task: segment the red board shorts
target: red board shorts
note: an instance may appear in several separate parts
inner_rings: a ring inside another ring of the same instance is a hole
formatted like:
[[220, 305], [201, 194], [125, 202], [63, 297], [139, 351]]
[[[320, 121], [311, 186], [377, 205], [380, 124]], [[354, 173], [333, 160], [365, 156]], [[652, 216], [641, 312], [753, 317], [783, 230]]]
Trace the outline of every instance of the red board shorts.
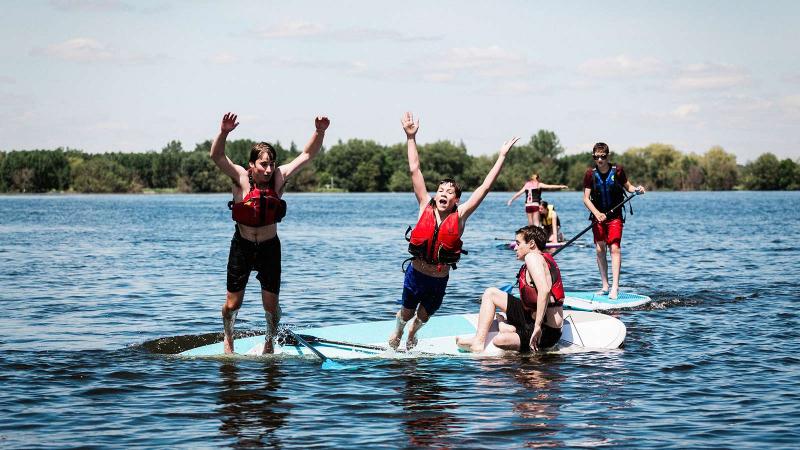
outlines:
[[616, 218], [611, 220], [607, 220], [603, 222], [599, 222], [593, 221], [592, 229], [595, 243], [600, 242], [604, 242], [609, 245], [617, 244], [617, 245], [621, 246], [621, 242], [623, 226], [623, 222], [621, 218]]
[[525, 212], [528, 213], [534, 213], [539, 211], [539, 204], [537, 203], [533, 203], [535, 204], [530, 204], [525, 206]]

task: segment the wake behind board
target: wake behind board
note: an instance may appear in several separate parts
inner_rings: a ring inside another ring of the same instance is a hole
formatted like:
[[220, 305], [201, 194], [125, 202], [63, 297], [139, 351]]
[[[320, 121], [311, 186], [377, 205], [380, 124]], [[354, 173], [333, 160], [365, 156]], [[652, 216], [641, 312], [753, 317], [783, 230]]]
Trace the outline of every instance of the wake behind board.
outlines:
[[609, 299], [607, 294], [602, 294], [589, 291], [565, 291], [564, 307], [572, 310], [589, 311], [630, 308], [643, 305], [652, 301], [651, 297], [630, 293], [626, 293], [620, 292], [616, 299]]
[[[326, 357], [346, 359], [377, 357], [394, 357], [395, 353], [386, 349], [386, 339], [394, 328], [396, 320], [381, 321], [294, 330], [296, 334], [312, 337], [312, 345]], [[580, 311], [565, 311], [565, 320], [560, 344], [551, 351], [559, 353], [568, 353], [592, 350], [618, 349], [625, 339], [626, 327], [622, 322], [615, 318], [597, 313]], [[456, 336], [468, 337], [474, 335], [479, 314], [457, 314], [432, 317], [418, 334], [419, 343], [408, 355], [431, 355], [467, 356], [472, 354], [462, 352], [455, 343]], [[260, 355], [263, 349], [264, 335], [235, 339], [234, 344], [235, 352], [241, 355]], [[224, 355], [222, 342], [183, 351], [180, 356], [199, 357]], [[283, 345], [275, 344], [275, 354], [290, 356], [313, 356], [312, 352], [301, 345]], [[491, 339], [496, 335], [497, 326], [495, 322], [487, 338], [487, 344], [483, 355], [499, 355], [504, 352], [491, 344]], [[405, 350], [405, 338], [399, 347]]]

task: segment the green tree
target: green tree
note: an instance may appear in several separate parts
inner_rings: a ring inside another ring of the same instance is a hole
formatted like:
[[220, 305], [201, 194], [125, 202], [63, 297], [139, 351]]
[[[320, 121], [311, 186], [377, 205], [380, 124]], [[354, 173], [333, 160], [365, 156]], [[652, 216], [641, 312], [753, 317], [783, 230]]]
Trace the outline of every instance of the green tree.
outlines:
[[120, 193], [129, 191], [130, 187], [130, 172], [119, 163], [102, 155], [98, 155], [82, 161], [76, 161], [74, 167], [72, 186], [73, 190], [83, 193]]
[[700, 159], [700, 164], [704, 174], [706, 188], [710, 190], [730, 190], [737, 184], [738, 178], [738, 169], [735, 155], [725, 152], [722, 147], [716, 146], [708, 150]]
[[6, 154], [0, 166], [0, 177], [2, 183], [9, 191], [26, 192], [43, 192], [68, 190], [71, 176], [69, 163], [66, 154], [62, 148], [53, 150], [13, 151]]

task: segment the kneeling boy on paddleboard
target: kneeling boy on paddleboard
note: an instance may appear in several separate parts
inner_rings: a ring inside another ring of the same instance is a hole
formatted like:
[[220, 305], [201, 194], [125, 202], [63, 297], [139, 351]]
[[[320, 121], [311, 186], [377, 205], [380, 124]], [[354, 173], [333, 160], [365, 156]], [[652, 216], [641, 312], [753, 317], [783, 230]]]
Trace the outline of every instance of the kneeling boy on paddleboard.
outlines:
[[492, 341], [495, 346], [504, 350], [514, 350], [522, 352], [538, 351], [555, 345], [560, 341], [563, 322], [563, 305], [564, 291], [559, 269], [551, 255], [542, 252], [546, 249], [547, 237], [543, 229], [534, 225], [529, 225], [516, 231], [516, 259], [525, 261], [518, 273], [520, 299], [495, 287], [487, 288], [482, 297], [476, 334], [471, 338], [456, 338], [458, 346], [477, 353], [484, 351], [488, 333], [495, 318], [495, 313], [497, 308], [506, 313], [506, 320], [499, 323], [499, 332]]

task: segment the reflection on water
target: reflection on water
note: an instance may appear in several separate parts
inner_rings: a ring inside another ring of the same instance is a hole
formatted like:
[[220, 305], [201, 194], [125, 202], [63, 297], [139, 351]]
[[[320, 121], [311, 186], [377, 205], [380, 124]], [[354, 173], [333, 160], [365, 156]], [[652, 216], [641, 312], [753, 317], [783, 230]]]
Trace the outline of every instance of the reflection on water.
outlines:
[[265, 446], [280, 449], [282, 445], [277, 432], [285, 423], [285, 418], [290, 412], [290, 406], [286, 401], [286, 397], [279, 395], [283, 374], [276, 363], [264, 363], [261, 367], [261, 377], [254, 380], [240, 380], [238, 364], [242, 361], [231, 360], [222, 362], [219, 368], [221, 379], [218, 403], [221, 422], [220, 432], [235, 439], [234, 448], [248, 448]]
[[561, 447], [565, 444], [554, 437], [559, 430], [557, 425], [553, 424], [558, 414], [558, 404], [562, 401], [560, 393], [560, 383], [565, 378], [557, 372], [558, 364], [549, 364], [545, 361], [536, 360], [533, 367], [519, 367], [514, 370], [512, 376], [524, 389], [520, 391], [519, 400], [512, 401], [514, 411], [519, 417], [526, 419], [525, 426], [528, 430], [533, 430], [537, 439], [527, 440], [525, 446], [530, 448], [553, 447]]
[[447, 443], [452, 441], [451, 436], [459, 430], [462, 420], [453, 414], [458, 407], [457, 403], [451, 399], [451, 393], [444, 384], [438, 382], [439, 375], [433, 370], [421, 367], [418, 361], [406, 359], [403, 363], [403, 377], [405, 382], [399, 393], [402, 397], [401, 406], [404, 412], [402, 423], [402, 428], [408, 439], [408, 445], [416, 447], [448, 447]]

